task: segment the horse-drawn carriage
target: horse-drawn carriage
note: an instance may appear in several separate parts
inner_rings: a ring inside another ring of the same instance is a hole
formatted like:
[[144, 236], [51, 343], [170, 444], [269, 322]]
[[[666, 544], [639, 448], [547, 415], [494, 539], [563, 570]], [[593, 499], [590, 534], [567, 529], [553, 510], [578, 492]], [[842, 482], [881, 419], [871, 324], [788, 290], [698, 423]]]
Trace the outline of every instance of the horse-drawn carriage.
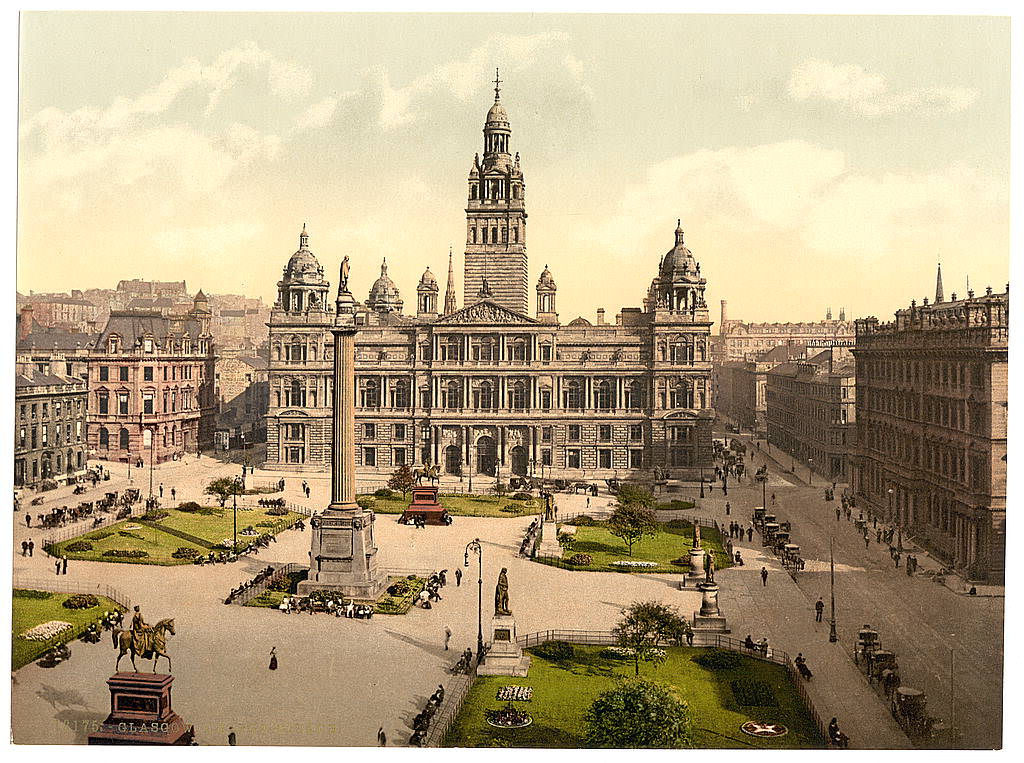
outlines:
[[913, 741], [918, 742], [928, 739], [932, 736], [933, 729], [936, 719], [927, 714], [927, 695], [922, 691], [908, 686], [900, 686], [892, 692], [891, 707], [891, 713], [899, 724]]
[[782, 553], [782, 560], [785, 565], [798, 565], [800, 560], [800, 546], [792, 543], [788, 543], [783, 546]]
[[762, 539], [762, 544], [767, 547], [773, 547], [775, 535], [780, 529], [779, 524], [773, 521], [769, 522], [766, 521], [763, 526]]

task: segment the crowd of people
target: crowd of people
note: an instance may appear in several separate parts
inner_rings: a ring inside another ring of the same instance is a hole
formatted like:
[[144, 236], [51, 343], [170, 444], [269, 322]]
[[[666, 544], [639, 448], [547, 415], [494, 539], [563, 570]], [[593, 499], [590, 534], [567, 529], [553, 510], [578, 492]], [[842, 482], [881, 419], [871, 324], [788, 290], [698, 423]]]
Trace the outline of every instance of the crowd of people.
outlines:
[[223, 604], [231, 604], [239, 597], [254, 587], [262, 583], [274, 574], [275, 569], [271, 564], [259, 571], [249, 580], [232, 589]]

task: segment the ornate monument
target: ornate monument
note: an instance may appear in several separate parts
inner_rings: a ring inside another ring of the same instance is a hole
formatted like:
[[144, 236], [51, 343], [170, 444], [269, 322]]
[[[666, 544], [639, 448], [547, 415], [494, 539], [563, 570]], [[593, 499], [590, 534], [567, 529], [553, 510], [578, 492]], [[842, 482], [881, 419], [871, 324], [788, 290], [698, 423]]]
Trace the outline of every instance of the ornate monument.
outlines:
[[722, 633], [731, 632], [727, 626], [726, 619], [719, 610], [718, 601], [719, 586], [714, 580], [714, 572], [715, 568], [713, 552], [709, 552], [707, 556], [704, 574], [704, 581], [695, 586], [702, 592], [702, 602], [700, 610], [694, 613], [693, 620], [693, 629], [696, 631]]
[[704, 579], [706, 563], [705, 562], [706, 553], [702, 546], [700, 527], [695, 520], [693, 528], [693, 541], [692, 546], [689, 552], [689, 564], [690, 568], [680, 581], [680, 589], [686, 588], [686, 582], [698, 582]]
[[374, 512], [360, 508], [355, 500], [355, 333], [355, 301], [348, 289], [348, 263], [346, 257], [341, 266], [334, 324], [331, 330], [334, 340], [333, 391], [332, 501], [325, 511], [311, 518], [311, 544], [309, 577], [298, 585], [298, 593], [303, 596], [314, 590], [337, 591], [348, 597], [374, 601], [383, 589], [384, 577], [378, 566], [373, 534]]
[[138, 606], [135, 606], [131, 630], [113, 629], [112, 634], [113, 647], [119, 651], [115, 671], [126, 653], [130, 653], [133, 669], [136, 657], [154, 660], [153, 673], [117, 672], [107, 680], [111, 698], [109, 716], [88, 737], [89, 745], [188, 745], [194, 742], [194, 727], [188, 726], [171, 708], [172, 675], [155, 673], [157, 660], [161, 657], [166, 659], [170, 671], [170, 659], [166, 650], [166, 634], [175, 634], [173, 617], [162, 619], [152, 626], [146, 624]]
[[549, 493], [542, 493], [542, 497], [545, 501], [543, 520], [541, 527], [540, 544], [538, 551], [538, 556], [560, 558], [564, 555], [562, 548], [558, 541], [557, 509], [553, 496]]
[[531, 660], [529, 656], [524, 655], [522, 649], [516, 642], [516, 627], [510, 604], [507, 568], [502, 568], [495, 588], [494, 601], [494, 614], [492, 622], [492, 642], [483, 664], [479, 666], [477, 672], [481, 675], [505, 675], [525, 677], [528, 673]]

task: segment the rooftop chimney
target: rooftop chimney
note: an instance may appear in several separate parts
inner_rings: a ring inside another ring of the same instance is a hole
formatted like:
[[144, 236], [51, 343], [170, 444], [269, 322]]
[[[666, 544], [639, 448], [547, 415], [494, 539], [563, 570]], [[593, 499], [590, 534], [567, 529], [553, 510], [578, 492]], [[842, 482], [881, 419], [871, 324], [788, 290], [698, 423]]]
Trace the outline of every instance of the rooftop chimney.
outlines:
[[21, 313], [21, 317], [18, 334], [18, 339], [21, 340], [31, 333], [34, 314], [34, 309], [33, 304], [29, 303], [23, 306]]
[[605, 308], [597, 308], [597, 325], [605, 325]]

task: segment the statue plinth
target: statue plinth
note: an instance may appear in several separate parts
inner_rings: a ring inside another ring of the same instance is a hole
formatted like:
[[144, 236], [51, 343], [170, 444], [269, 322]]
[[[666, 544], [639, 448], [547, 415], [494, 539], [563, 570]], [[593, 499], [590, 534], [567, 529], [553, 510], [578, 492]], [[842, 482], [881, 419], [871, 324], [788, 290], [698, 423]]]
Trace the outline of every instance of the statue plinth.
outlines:
[[515, 620], [512, 615], [496, 614], [492, 620], [492, 637], [491, 644], [484, 661], [477, 669], [478, 675], [504, 675], [522, 677], [527, 676], [531, 660], [516, 643], [517, 638]]
[[563, 550], [558, 541], [558, 526], [556, 521], [545, 519], [541, 526], [540, 543], [538, 548], [537, 555], [541, 557], [562, 558], [563, 554]]
[[322, 514], [310, 519], [311, 537], [310, 568], [308, 578], [297, 585], [297, 594], [303, 597], [316, 590], [337, 591], [349, 598], [375, 601], [383, 589], [386, 581], [377, 563], [377, 552], [373, 536], [374, 513], [357, 507], [353, 509], [337, 509], [332, 505]]
[[174, 677], [165, 674], [128, 672], [118, 672], [107, 680], [111, 696], [111, 708], [110, 713], [99, 729], [88, 736], [88, 745], [192, 745], [194, 738], [194, 727], [188, 726], [171, 708], [171, 685]]
[[718, 602], [719, 587], [717, 583], [711, 582], [698, 583], [697, 587], [702, 593], [702, 602], [700, 610], [694, 613], [693, 620], [693, 627], [694, 631], [725, 633], [730, 633], [725, 617], [720, 613]]
[[439, 487], [435, 485], [425, 485], [412, 488], [412, 498], [409, 506], [400, 517], [399, 522], [405, 525], [417, 517], [422, 517], [426, 525], [449, 525], [447, 511], [440, 504], [438, 498]]
[[701, 547], [692, 547], [689, 552], [689, 558], [690, 570], [686, 577], [692, 581], [697, 580], [703, 580], [705, 576], [705, 550]]

